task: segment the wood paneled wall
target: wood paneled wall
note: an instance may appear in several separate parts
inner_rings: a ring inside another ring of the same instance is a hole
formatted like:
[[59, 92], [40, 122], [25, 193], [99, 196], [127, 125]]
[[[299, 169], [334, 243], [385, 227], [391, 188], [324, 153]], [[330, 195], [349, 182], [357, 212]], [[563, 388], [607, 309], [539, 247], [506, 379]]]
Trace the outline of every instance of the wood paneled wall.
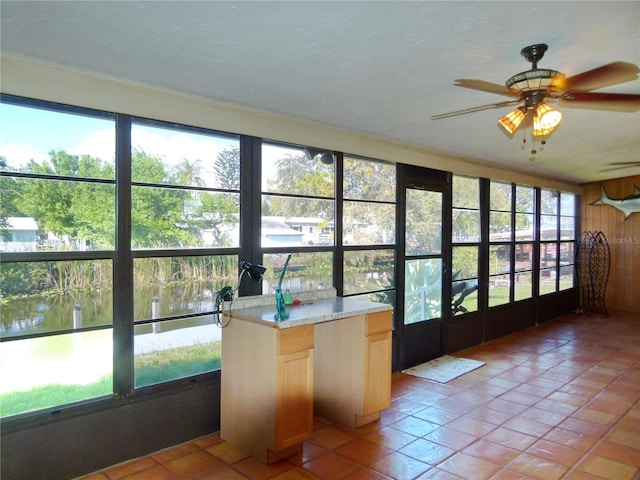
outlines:
[[611, 255], [611, 267], [606, 296], [606, 307], [609, 312], [634, 312], [640, 314], [640, 213], [632, 213], [626, 220], [623, 213], [611, 206], [605, 205], [590, 205], [601, 197], [600, 185], [604, 187], [609, 198], [616, 199], [622, 199], [634, 193], [634, 186], [640, 187], [640, 175], [627, 177], [586, 184], [581, 205], [581, 231], [602, 231], [608, 239]]

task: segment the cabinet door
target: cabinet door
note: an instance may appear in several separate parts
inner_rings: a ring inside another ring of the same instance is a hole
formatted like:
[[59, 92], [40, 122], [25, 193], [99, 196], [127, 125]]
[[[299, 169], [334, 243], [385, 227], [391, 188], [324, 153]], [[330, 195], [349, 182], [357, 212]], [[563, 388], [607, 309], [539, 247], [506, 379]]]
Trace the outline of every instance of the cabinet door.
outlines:
[[391, 357], [392, 353], [391, 332], [387, 332], [368, 336], [366, 341], [365, 370], [364, 416], [370, 415], [389, 407], [391, 402]]
[[313, 349], [301, 351], [278, 356], [277, 361], [276, 427], [276, 450], [283, 449], [311, 438], [313, 431]]

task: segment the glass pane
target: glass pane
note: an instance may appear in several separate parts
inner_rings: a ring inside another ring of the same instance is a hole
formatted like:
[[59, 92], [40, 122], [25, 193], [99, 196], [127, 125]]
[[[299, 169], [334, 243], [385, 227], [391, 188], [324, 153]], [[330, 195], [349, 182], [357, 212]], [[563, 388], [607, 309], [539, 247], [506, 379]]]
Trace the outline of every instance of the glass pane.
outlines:
[[515, 276], [514, 297], [515, 301], [527, 299], [532, 297], [532, 279], [533, 275], [531, 271], [517, 272]]
[[511, 201], [512, 189], [511, 184], [493, 181], [491, 181], [490, 188], [490, 210], [511, 212]]
[[540, 268], [555, 267], [557, 264], [557, 243], [541, 243], [540, 248]]
[[511, 245], [491, 245], [489, 249], [489, 265], [490, 269], [489, 273], [493, 275], [510, 272], [510, 259]]
[[395, 243], [395, 205], [365, 202], [353, 202], [345, 201], [343, 204], [343, 227], [344, 231], [343, 240], [343, 244], [348, 245], [364, 245], [391, 244]]
[[478, 310], [478, 304], [477, 279], [470, 279], [465, 281], [455, 282], [452, 283], [452, 311], [453, 315], [460, 315], [466, 313], [473, 312]]
[[560, 214], [564, 216], [575, 216], [575, 195], [571, 193], [561, 192], [560, 197]]
[[511, 240], [511, 213], [490, 212], [490, 241], [494, 242], [497, 241], [507, 241]]
[[437, 259], [423, 259], [409, 260], [405, 262], [405, 313], [404, 324], [410, 324], [425, 320], [433, 319], [441, 317], [442, 300], [442, 261], [438, 257]]
[[[335, 168], [334, 162], [328, 164], [323, 162], [323, 157], [319, 155], [308, 158], [316, 152], [312, 151], [309, 155], [301, 148], [289, 147], [266, 144], [262, 145], [262, 191], [276, 193], [333, 198], [335, 190], [334, 172]], [[303, 216], [297, 212], [292, 214]]]
[[115, 185], [109, 184], [54, 180], [42, 180], [2, 177], [0, 183], [2, 190], [2, 209], [8, 213], [6, 222], [0, 222], [0, 251], [31, 251], [50, 250], [60, 251], [113, 250], [115, 243]]
[[534, 239], [534, 214], [524, 214], [518, 213], [515, 214], [516, 230], [516, 241], [530, 240]]
[[574, 269], [573, 265], [569, 266], [560, 266], [559, 290], [569, 289], [574, 287]]
[[204, 316], [193, 318], [176, 320], [153, 324], [136, 325], [134, 329], [134, 351], [135, 387], [141, 387], [186, 377], [214, 370], [219, 369], [221, 364], [221, 329], [215, 326], [213, 316]]
[[350, 298], [369, 301], [380, 303], [388, 304], [392, 306], [394, 310], [394, 314], [395, 316], [396, 294], [396, 290], [388, 290], [385, 291], [356, 295], [348, 297]]
[[343, 196], [347, 199], [372, 200], [374, 201], [395, 202], [396, 193], [395, 189], [396, 181], [396, 169], [395, 165], [369, 160], [357, 159], [345, 157], [343, 170], [344, 176]]
[[406, 217], [405, 221], [406, 227], [405, 233], [406, 251], [406, 255], [418, 255], [439, 254], [441, 250], [442, 224], [442, 193], [438, 192], [412, 189], [406, 189]]
[[480, 237], [479, 210], [464, 210], [454, 208], [452, 211], [452, 240], [454, 243], [469, 242], [478, 242]]
[[239, 189], [240, 162], [239, 157], [239, 137], [201, 134], [178, 128], [162, 128], [145, 124], [134, 123], [131, 130], [132, 140], [132, 181], [139, 182], [200, 187]]
[[0, 263], [0, 298], [2, 298], [0, 332], [2, 337], [6, 337], [45, 333], [83, 327], [89, 327], [112, 324], [113, 312], [113, 277], [111, 260], [32, 262]]
[[112, 364], [113, 360], [113, 333], [111, 328], [103, 330], [80, 332], [4, 342], [0, 343], [0, 416], [4, 417], [108, 395], [113, 392]]
[[497, 275], [489, 277], [489, 307], [510, 303], [510, 275]]
[[147, 248], [231, 247], [239, 245], [239, 195], [235, 193], [214, 193], [199, 191], [151, 187], [132, 187], [132, 248]]
[[574, 263], [574, 242], [560, 242], [560, 265], [568, 265]]
[[516, 185], [516, 212], [533, 213], [535, 208], [534, 197], [534, 189], [535, 188], [521, 185]]
[[560, 217], [560, 223], [561, 221], [560, 230], [560, 238], [564, 240], [565, 239], [575, 239], [575, 217]]
[[479, 179], [477, 178], [460, 176], [454, 175], [452, 183], [452, 206], [458, 208], [475, 209], [479, 209]]
[[557, 216], [553, 215], [540, 215], [541, 226], [540, 239], [543, 240], [556, 240], [558, 237]]
[[334, 245], [334, 201], [305, 198], [295, 198], [264, 195], [262, 199], [261, 246], [266, 247]]
[[[290, 290], [291, 293], [302, 291], [308, 291], [329, 288], [333, 288], [333, 254], [329, 252], [310, 252], [308, 253], [295, 253], [289, 262], [281, 287], [283, 291]], [[288, 254], [265, 254], [263, 260], [263, 264], [267, 269], [262, 280], [263, 294], [275, 294], [281, 272]]]
[[549, 268], [547, 269], [541, 269], [540, 272], [539, 287], [539, 291], [540, 295], [551, 293], [556, 291], [556, 284], [555, 280], [556, 276], [556, 272], [555, 268]]
[[557, 205], [558, 193], [559, 192], [545, 189], [541, 189], [541, 213], [551, 215], [557, 215]]
[[345, 294], [351, 294], [391, 288], [395, 288], [394, 277], [395, 259], [393, 250], [368, 250], [364, 251], [344, 251], [344, 290]]
[[47, 110], [0, 103], [0, 155], [6, 162], [0, 162], [0, 170], [78, 177], [108, 179], [115, 179], [114, 159], [115, 155], [115, 123], [112, 114], [106, 114], [101, 117], [56, 112]]
[[167, 257], [157, 258], [134, 258], [134, 320], [141, 320], [194, 313], [214, 311], [215, 293], [227, 285], [237, 287], [238, 257], [234, 255], [224, 256]]
[[453, 280], [458, 280], [478, 277], [478, 246], [466, 246], [462, 247], [458, 246], [452, 248], [452, 276]]
[[533, 244], [520, 244], [518, 243], [513, 246], [515, 253], [515, 271], [532, 270], [533, 266], [532, 256], [533, 250]]

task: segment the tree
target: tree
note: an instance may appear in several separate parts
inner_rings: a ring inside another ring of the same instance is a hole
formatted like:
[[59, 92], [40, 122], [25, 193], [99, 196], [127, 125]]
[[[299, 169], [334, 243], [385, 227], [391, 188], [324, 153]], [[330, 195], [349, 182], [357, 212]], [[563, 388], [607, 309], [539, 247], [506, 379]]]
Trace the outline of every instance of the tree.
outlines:
[[218, 185], [222, 188], [233, 190], [240, 190], [240, 156], [239, 147], [235, 147], [228, 148], [218, 153], [216, 160], [214, 164], [215, 168], [215, 174]]

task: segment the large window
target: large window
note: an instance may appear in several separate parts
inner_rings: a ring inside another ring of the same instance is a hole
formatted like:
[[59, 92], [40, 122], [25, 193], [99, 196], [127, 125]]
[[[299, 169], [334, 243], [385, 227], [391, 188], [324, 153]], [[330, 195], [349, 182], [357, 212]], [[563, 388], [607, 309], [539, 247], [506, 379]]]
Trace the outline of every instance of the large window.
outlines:
[[342, 242], [345, 247], [343, 262], [343, 287], [344, 295], [356, 295], [369, 300], [395, 305], [395, 260], [396, 224], [396, 165], [371, 160], [345, 156], [343, 167], [343, 191]]
[[535, 234], [534, 224], [535, 216], [535, 188], [522, 185], [516, 185], [515, 190], [515, 212], [514, 216], [515, 230], [514, 257], [515, 272], [514, 285], [514, 301], [526, 299], [532, 297], [533, 264], [533, 258]]
[[116, 235], [115, 212], [115, 123], [113, 115], [65, 108], [57, 111], [4, 102], [0, 106], [2, 152], [0, 158], [2, 202], [0, 208], [0, 249], [2, 256], [0, 267], [0, 307], [2, 311], [0, 354], [0, 401], [2, 417], [112, 394], [113, 256]]
[[480, 237], [480, 201], [479, 178], [474, 178], [454, 175], [452, 183], [452, 299], [452, 315], [458, 315], [478, 310], [478, 268]]
[[512, 184], [490, 181], [489, 238], [490, 243], [489, 250], [489, 306], [494, 306], [509, 303], [511, 299], [512, 273], [511, 255], [513, 247], [512, 212]]

